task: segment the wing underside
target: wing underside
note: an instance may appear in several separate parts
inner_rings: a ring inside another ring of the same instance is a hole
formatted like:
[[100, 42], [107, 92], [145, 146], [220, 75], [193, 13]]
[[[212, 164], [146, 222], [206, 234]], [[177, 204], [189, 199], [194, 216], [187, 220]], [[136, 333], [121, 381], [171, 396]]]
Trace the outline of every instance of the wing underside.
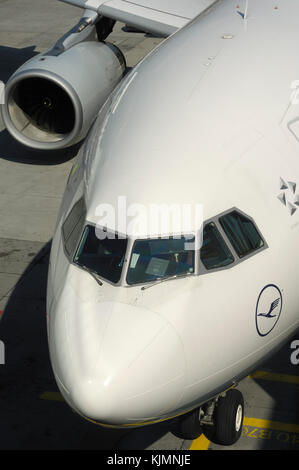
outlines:
[[127, 23], [144, 31], [168, 36], [185, 25], [191, 20], [211, 7], [217, 0], [125, 0], [60, 0], [67, 3], [86, 9], [95, 11], [104, 16]]

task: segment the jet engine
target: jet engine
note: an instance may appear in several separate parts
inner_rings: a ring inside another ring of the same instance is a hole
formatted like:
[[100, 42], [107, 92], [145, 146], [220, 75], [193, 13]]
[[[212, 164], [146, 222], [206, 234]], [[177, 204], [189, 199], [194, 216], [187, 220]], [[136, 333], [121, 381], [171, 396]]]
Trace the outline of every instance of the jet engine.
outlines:
[[68, 147], [81, 141], [86, 135], [96, 117], [98, 112], [110, 94], [123, 77], [126, 66], [124, 57], [120, 50], [112, 44], [95, 41], [83, 41], [62, 52], [54, 48], [31, 59], [18, 69], [9, 80], [5, 88], [5, 103], [2, 107], [2, 116], [7, 129], [13, 137], [23, 144], [35, 149], [46, 150], [53, 150]]

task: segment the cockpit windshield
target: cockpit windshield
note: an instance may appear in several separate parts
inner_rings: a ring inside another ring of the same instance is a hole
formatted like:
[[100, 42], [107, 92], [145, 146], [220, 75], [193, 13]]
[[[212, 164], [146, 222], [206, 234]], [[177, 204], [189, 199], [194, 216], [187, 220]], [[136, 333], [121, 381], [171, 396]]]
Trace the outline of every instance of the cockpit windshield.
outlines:
[[113, 238], [110, 236], [100, 240], [96, 235], [96, 231], [94, 226], [87, 225], [84, 230], [80, 243], [74, 258], [74, 263], [94, 273], [111, 282], [116, 283], [120, 280], [123, 265], [125, 258], [127, 243], [127, 239], [123, 238], [119, 238], [116, 233]]
[[165, 239], [139, 240], [135, 241], [128, 269], [127, 278], [127, 283], [131, 285], [175, 276], [186, 275], [194, 273], [194, 250], [189, 249], [190, 245], [194, 242], [194, 238], [188, 237], [183, 237], [179, 239], [171, 238]]

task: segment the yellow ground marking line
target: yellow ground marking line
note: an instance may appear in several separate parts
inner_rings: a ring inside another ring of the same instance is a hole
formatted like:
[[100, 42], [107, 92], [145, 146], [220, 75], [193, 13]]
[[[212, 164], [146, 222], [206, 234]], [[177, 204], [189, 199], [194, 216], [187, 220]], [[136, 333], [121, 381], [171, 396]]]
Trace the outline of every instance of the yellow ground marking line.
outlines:
[[40, 395], [40, 399], [54, 401], [60, 401], [64, 402], [64, 400], [62, 396], [59, 392], [45, 392]]
[[[243, 426], [247, 426], [262, 429], [276, 430], [282, 432], [292, 433], [299, 434], [299, 425], [297, 424], [286, 423], [255, 418], [244, 417]], [[203, 434], [200, 437], [193, 441], [191, 445], [189, 450], [208, 450], [210, 442]]]
[[210, 443], [210, 441], [202, 434], [199, 438], [195, 439], [192, 443], [189, 450], [208, 450]]
[[256, 371], [248, 377], [255, 379], [259, 379], [273, 381], [295, 384], [299, 385], [299, 376], [283, 374], [279, 373], [275, 373], [264, 371], [260, 370], [262, 371]]
[[248, 418], [244, 417], [243, 424], [245, 426], [257, 427], [258, 428], [275, 430], [295, 433], [299, 433], [299, 425], [297, 424], [286, 423], [254, 418]]

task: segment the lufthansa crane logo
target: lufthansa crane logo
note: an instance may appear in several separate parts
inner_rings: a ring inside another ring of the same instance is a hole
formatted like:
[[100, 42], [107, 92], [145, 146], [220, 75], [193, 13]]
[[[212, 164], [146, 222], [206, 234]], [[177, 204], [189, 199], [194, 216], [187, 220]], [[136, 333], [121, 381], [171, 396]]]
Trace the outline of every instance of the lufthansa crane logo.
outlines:
[[259, 335], [264, 336], [268, 335], [273, 329], [278, 321], [281, 313], [282, 307], [282, 296], [281, 292], [277, 286], [273, 284], [269, 284], [263, 288], [259, 295], [257, 302], [256, 309], [256, 327]]

